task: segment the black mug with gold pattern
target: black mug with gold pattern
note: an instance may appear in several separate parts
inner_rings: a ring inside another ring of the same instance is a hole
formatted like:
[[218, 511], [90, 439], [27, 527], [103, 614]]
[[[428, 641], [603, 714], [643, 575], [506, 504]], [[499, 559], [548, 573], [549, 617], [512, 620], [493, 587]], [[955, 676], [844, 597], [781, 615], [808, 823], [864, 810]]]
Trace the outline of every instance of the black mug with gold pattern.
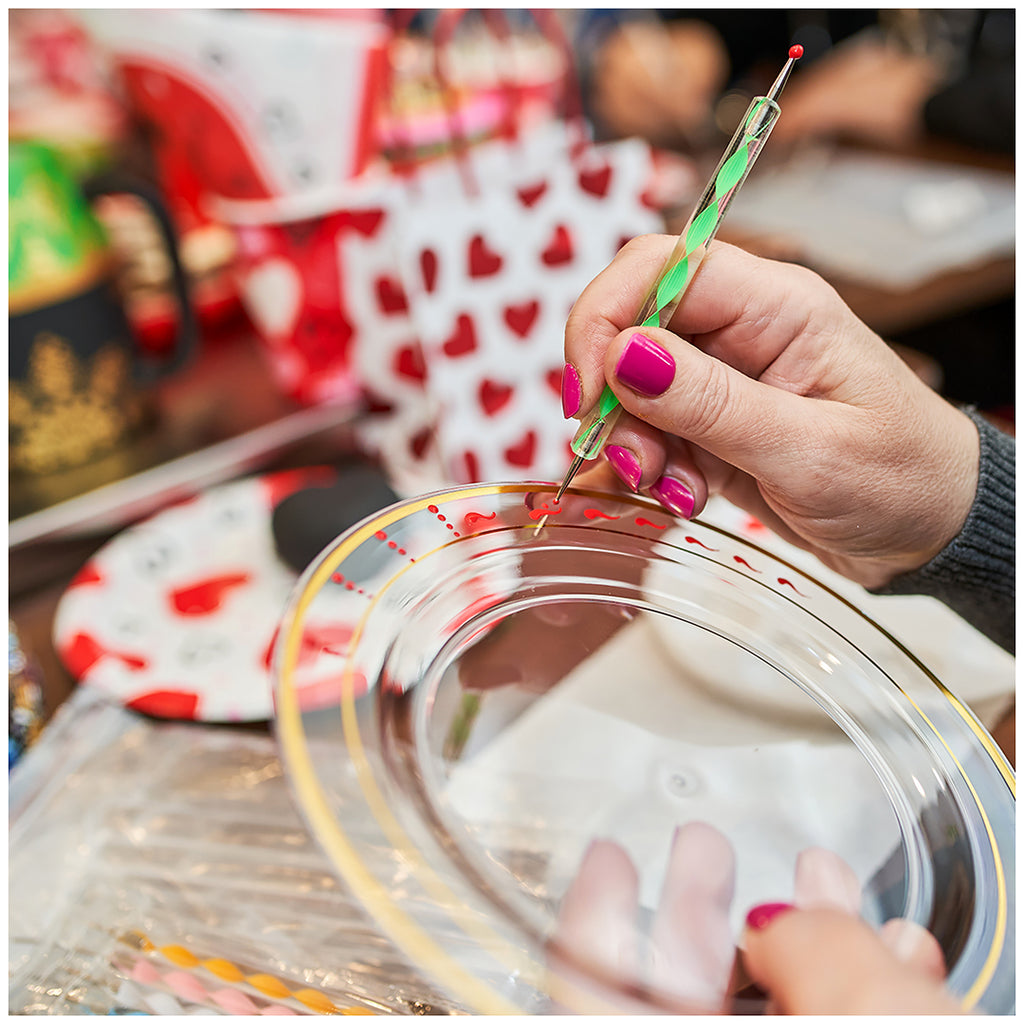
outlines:
[[[145, 184], [108, 177], [80, 186], [65, 169], [58, 154], [44, 145], [28, 141], [9, 142], [9, 460], [11, 474], [46, 474], [84, 464], [123, 445], [147, 418], [146, 386], [183, 365], [195, 347], [197, 331], [172, 224], [159, 196]], [[101, 226], [90, 207], [90, 200], [104, 193], [131, 193], [143, 201], [157, 220], [171, 263], [179, 311], [177, 337], [165, 356], [148, 356], [135, 344], [115, 285], [112, 255]]]

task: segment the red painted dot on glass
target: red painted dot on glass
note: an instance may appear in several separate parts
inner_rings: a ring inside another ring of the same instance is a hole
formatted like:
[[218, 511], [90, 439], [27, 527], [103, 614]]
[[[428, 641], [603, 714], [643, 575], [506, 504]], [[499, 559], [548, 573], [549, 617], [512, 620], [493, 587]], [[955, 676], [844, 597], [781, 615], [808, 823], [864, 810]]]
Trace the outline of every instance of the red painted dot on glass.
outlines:
[[592, 520], [599, 518], [607, 520], [616, 520], [622, 517], [619, 516], [607, 514], [595, 508], [587, 508], [583, 513], [586, 518]]
[[[403, 548], [399, 547], [395, 542], [389, 540], [387, 533], [383, 530], [379, 530], [374, 533], [375, 538], [383, 542], [386, 542], [389, 548], [396, 551], [396, 553], [403, 556], [407, 556], [407, 551]], [[410, 562], [416, 562], [410, 555]]]
[[356, 592], [361, 595], [373, 597], [351, 580], [347, 579], [342, 573], [334, 572], [331, 577], [332, 582], [344, 586], [347, 590]]
[[439, 522], [444, 523], [448, 529], [452, 531], [454, 537], [458, 537], [462, 535], [455, 530], [453, 524], [447, 521], [447, 517], [439, 511], [438, 506], [432, 504], [428, 506], [428, 511], [435, 515]]

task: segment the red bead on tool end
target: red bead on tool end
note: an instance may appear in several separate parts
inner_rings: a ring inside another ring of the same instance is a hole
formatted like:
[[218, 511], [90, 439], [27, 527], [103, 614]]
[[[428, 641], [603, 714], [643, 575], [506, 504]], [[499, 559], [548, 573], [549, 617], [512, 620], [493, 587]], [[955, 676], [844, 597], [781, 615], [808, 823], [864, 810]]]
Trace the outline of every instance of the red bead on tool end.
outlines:
[[795, 44], [788, 50], [788, 56], [792, 59], [796, 60], [801, 58], [803, 56], [804, 50], [803, 46], [799, 44]]

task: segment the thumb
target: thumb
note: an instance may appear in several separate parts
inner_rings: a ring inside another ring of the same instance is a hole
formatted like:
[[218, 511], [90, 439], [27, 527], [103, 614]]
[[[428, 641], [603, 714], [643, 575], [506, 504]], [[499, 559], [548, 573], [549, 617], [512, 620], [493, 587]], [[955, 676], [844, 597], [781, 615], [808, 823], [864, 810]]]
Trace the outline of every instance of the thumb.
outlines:
[[[797, 440], [807, 431], [806, 398], [758, 381], [663, 329], [651, 327], [622, 333], [606, 351], [605, 378], [627, 412], [665, 432], [691, 441], [741, 470], [758, 478], [770, 467], [775, 472], [786, 466], [786, 451], [780, 451], [779, 436]], [[802, 448], [798, 441], [788, 447], [795, 452]]]
[[[862, 919], [835, 909], [787, 910], [779, 914], [777, 906], [751, 910], [745, 935], [744, 963], [751, 978], [767, 992], [782, 1014], [959, 1014], [963, 1010], [930, 971], [920, 969], [897, 958], [873, 930]], [[764, 911], [775, 910], [770, 920]]]

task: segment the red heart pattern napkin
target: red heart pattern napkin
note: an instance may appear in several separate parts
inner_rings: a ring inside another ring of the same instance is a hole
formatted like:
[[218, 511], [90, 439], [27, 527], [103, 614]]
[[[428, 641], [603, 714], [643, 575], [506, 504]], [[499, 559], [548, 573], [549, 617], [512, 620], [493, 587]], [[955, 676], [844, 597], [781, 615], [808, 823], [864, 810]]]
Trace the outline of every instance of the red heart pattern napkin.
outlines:
[[576, 423], [562, 420], [559, 401], [564, 323], [574, 300], [630, 236], [663, 229], [662, 219], [643, 202], [653, 166], [649, 148], [638, 140], [589, 147], [576, 159], [570, 155], [570, 135], [565, 126], [551, 123], [516, 144], [494, 143], [475, 147], [466, 155], [470, 188], [453, 164], [447, 168], [448, 190], [435, 185], [426, 202], [411, 197], [396, 240], [411, 315], [422, 345], [426, 388], [433, 405], [438, 447], [446, 483], [528, 478], [559, 479], [564, 472]]

